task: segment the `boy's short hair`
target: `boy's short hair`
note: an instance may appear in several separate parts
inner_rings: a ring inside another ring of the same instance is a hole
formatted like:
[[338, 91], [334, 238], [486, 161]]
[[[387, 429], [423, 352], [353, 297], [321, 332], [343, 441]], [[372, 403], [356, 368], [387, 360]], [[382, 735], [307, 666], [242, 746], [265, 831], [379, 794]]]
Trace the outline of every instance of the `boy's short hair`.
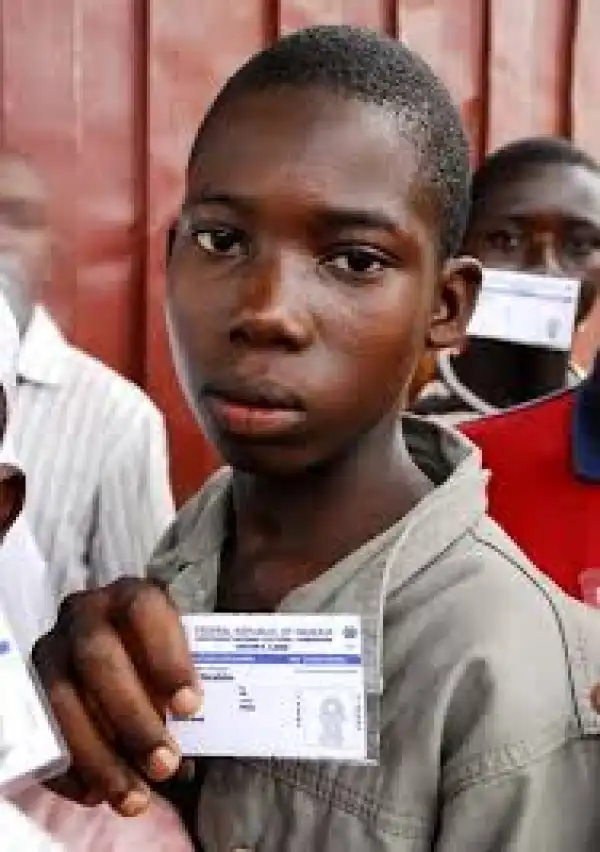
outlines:
[[594, 159], [576, 146], [568, 139], [557, 137], [530, 137], [511, 142], [501, 147], [485, 158], [480, 168], [476, 170], [473, 176], [471, 191], [473, 204], [481, 200], [490, 188], [505, 179], [523, 172], [529, 166], [566, 164], [581, 167], [600, 175], [600, 167]]
[[287, 36], [255, 55], [230, 78], [216, 98], [199, 129], [190, 154], [188, 172], [194, 162], [200, 146], [202, 133], [214, 115], [226, 104], [237, 96], [279, 87], [307, 88], [318, 87], [336, 94], [378, 106], [399, 118], [404, 126], [400, 132], [405, 136], [407, 127], [419, 156], [418, 175], [432, 188], [439, 221], [439, 252], [441, 261], [455, 254], [461, 243], [469, 207], [469, 146], [459, 113], [448, 91], [426, 62], [403, 44], [365, 29], [342, 26], [316, 26]]

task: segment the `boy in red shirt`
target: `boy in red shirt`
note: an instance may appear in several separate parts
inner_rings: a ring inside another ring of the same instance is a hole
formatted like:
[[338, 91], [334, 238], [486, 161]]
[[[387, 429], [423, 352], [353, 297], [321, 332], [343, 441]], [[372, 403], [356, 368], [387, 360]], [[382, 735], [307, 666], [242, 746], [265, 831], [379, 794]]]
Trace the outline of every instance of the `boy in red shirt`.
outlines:
[[593, 370], [581, 386], [499, 415], [464, 424], [461, 429], [482, 451], [484, 466], [492, 472], [488, 489], [489, 513], [539, 568], [568, 593], [595, 605], [600, 605], [600, 491], [600, 352]]

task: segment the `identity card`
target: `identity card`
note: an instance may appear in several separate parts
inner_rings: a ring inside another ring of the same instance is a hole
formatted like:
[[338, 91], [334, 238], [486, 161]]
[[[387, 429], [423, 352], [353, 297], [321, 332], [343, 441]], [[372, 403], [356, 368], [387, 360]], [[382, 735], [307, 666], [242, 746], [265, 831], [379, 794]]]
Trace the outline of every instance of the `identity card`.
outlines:
[[202, 713], [190, 720], [171, 720], [169, 726], [186, 756], [224, 756], [367, 762], [367, 733], [361, 621], [359, 616], [327, 615], [251, 615], [204, 614], [185, 616], [183, 622], [203, 690]]
[[481, 293], [468, 330], [470, 336], [492, 339], [567, 352], [571, 347], [580, 290], [580, 280], [494, 269], [484, 269]]

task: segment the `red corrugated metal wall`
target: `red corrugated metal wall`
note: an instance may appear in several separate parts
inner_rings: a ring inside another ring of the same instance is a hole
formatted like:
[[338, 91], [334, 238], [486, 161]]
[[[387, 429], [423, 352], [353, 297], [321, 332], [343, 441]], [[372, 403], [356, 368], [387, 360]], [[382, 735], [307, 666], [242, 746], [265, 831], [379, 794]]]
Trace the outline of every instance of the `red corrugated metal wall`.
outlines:
[[[0, 110], [2, 140], [35, 156], [53, 191], [56, 236], [55, 267], [49, 300], [57, 317], [72, 339], [145, 387], [166, 413], [170, 431], [175, 485], [179, 499], [191, 492], [214, 463], [179, 395], [166, 346], [162, 311], [164, 227], [178, 205], [185, 154], [201, 114], [226, 76], [248, 55], [280, 34], [315, 22], [365, 24], [402, 38], [427, 58], [449, 86], [460, 105], [473, 142], [474, 157], [512, 138], [535, 133], [565, 133], [600, 158], [600, 88], [595, 84], [599, 66], [600, 2], [593, 0], [205, 0], [0, 0], [1, 51]], [[581, 345], [594, 346], [591, 331]]]

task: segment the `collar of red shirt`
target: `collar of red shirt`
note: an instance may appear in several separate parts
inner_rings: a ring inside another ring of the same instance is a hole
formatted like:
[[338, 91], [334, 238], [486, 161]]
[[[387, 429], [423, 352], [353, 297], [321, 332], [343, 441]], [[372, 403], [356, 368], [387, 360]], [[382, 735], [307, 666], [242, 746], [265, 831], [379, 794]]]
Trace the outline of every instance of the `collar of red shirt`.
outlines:
[[581, 385], [576, 392], [573, 413], [572, 450], [573, 470], [576, 477], [587, 482], [600, 484], [600, 352], [596, 358], [594, 368], [588, 377]]

